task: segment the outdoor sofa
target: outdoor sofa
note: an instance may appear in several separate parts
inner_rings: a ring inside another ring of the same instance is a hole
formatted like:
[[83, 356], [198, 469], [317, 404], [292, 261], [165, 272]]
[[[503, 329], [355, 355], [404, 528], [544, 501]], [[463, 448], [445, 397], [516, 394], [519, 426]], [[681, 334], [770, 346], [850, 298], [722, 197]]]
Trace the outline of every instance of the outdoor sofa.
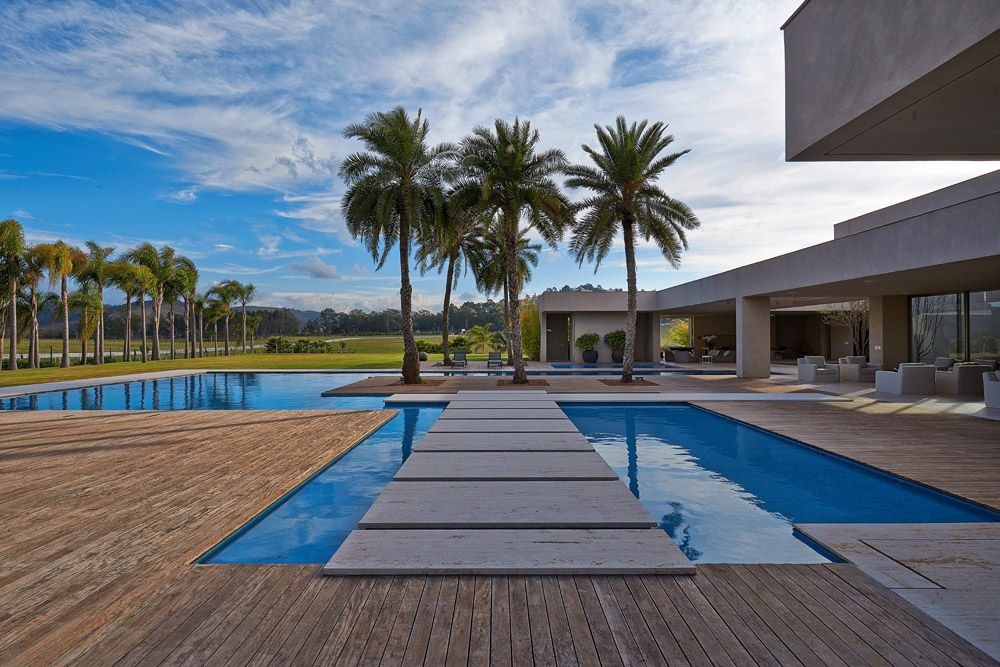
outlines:
[[846, 356], [838, 359], [838, 363], [841, 381], [866, 382], [875, 382], [875, 372], [881, 369], [880, 365], [868, 363], [864, 356]]
[[955, 359], [951, 357], [936, 357], [934, 360], [933, 365], [938, 369], [942, 370], [950, 368], [955, 364]]
[[878, 370], [875, 374], [876, 391], [897, 394], [905, 394], [928, 395], [936, 393], [935, 384], [936, 366], [920, 363], [901, 363], [897, 371]]
[[816, 355], [808, 355], [797, 359], [798, 377], [800, 381], [817, 382], [837, 382], [839, 379], [839, 367], [835, 364], [828, 365], [824, 357]]
[[935, 385], [938, 393], [980, 396], [984, 391], [983, 375], [989, 372], [993, 372], [993, 367], [989, 365], [984, 365], [973, 362], [955, 363], [949, 370], [937, 370], [935, 374]]
[[1000, 409], [1000, 371], [993, 371], [995, 372], [983, 373], [983, 380], [984, 398], [986, 407]]

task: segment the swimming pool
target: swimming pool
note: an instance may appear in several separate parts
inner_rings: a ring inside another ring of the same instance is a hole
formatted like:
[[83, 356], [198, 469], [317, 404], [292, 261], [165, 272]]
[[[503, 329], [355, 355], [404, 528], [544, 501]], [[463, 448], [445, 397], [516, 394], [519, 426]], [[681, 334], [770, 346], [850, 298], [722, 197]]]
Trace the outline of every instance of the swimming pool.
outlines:
[[693, 563], [811, 563], [828, 561], [793, 532], [792, 523], [871, 523], [990, 522], [1000, 520], [998, 514], [688, 404], [647, 404], [567, 403], [560, 406]]

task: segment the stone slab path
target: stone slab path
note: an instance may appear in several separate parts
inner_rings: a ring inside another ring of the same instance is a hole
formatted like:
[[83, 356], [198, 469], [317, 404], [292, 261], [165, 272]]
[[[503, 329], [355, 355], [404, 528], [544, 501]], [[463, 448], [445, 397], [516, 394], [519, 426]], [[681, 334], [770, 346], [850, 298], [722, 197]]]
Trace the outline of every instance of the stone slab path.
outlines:
[[692, 574], [694, 567], [545, 391], [460, 391], [358, 524], [323, 570], [332, 575], [440, 574]]

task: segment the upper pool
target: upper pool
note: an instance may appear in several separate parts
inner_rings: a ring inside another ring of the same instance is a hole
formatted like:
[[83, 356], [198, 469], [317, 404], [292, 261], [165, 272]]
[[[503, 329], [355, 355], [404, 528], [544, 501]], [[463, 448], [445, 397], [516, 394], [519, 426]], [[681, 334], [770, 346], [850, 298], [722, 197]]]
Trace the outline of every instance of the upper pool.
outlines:
[[562, 403], [561, 407], [693, 563], [808, 563], [828, 560], [794, 534], [792, 523], [877, 523], [988, 522], [1000, 520], [996, 513], [720, 415], [686, 404], [596, 404]]

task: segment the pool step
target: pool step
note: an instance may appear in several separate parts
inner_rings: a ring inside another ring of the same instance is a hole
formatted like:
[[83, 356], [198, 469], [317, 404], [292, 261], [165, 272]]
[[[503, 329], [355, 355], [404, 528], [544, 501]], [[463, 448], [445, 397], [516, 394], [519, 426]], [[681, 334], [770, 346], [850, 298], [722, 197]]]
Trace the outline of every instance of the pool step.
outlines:
[[393, 478], [398, 481], [618, 481], [618, 476], [599, 454], [593, 451], [573, 452], [463, 452], [454, 453], [426, 452], [421, 448], [410, 456]]
[[351, 533], [322, 571], [330, 575], [426, 575], [471, 574], [499, 575], [556, 574], [694, 574], [695, 568], [667, 535], [658, 529], [572, 530], [536, 530], [356, 530]]
[[639, 528], [656, 527], [656, 521], [620, 481], [484, 481], [424, 482], [393, 481], [388, 484], [358, 524], [361, 529], [378, 529], [545, 528]]

